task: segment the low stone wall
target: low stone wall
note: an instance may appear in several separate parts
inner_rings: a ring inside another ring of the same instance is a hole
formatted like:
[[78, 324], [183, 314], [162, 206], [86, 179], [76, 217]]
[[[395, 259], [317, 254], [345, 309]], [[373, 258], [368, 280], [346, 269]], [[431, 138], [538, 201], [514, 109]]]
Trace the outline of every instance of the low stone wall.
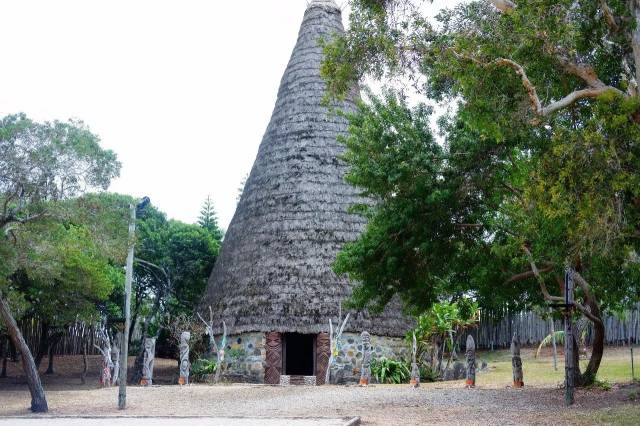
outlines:
[[[332, 382], [337, 383], [349, 383], [358, 382], [360, 377], [360, 371], [362, 360], [362, 346], [360, 334], [352, 333], [343, 333], [341, 340], [341, 348], [331, 369]], [[372, 360], [383, 357], [400, 360], [409, 358], [409, 348], [406, 342], [403, 338], [398, 338], [375, 336], [371, 335], [372, 356]]]
[[227, 369], [224, 375], [224, 379], [235, 382], [262, 383], [264, 380], [264, 362], [266, 358], [265, 337], [265, 333], [244, 333], [244, 334], [229, 336], [227, 342], [226, 353]]

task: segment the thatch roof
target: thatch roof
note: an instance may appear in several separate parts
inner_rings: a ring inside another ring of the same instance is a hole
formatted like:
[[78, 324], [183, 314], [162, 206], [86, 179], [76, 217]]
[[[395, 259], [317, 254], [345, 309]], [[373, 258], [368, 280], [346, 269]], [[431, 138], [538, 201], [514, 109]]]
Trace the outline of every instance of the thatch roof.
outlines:
[[[343, 31], [340, 9], [330, 0], [314, 0], [307, 7], [297, 42], [281, 83], [275, 108], [233, 219], [227, 231], [220, 254], [210, 278], [206, 295], [200, 307], [202, 312], [209, 304], [213, 308], [215, 324], [225, 320], [232, 333], [280, 331], [285, 332], [316, 333], [328, 330], [329, 317], [336, 323], [340, 304], [350, 293], [351, 285], [346, 278], [336, 276], [331, 267], [339, 250], [347, 242], [355, 240], [364, 227], [363, 219], [347, 213], [348, 207], [360, 200], [357, 190], [344, 182], [345, 166], [337, 157], [344, 150], [335, 138], [347, 131], [347, 121], [320, 105], [326, 89], [319, 71], [323, 51], [318, 43], [320, 37], [328, 38]], [[395, 309], [389, 309], [382, 317], [372, 318], [366, 313], [353, 314], [346, 330], [357, 332], [365, 330], [377, 335], [402, 336], [411, 324]], [[355, 106], [351, 99], [338, 106], [352, 112]]]

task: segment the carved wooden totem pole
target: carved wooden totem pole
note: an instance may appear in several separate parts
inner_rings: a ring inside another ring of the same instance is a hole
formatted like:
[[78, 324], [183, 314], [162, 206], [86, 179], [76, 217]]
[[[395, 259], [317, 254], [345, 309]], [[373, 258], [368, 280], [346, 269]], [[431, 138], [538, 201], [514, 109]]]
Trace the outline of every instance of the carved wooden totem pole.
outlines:
[[106, 330], [106, 324], [99, 329], [99, 335], [102, 341], [102, 347], [94, 344], [94, 346], [100, 353], [103, 359], [100, 380], [101, 385], [104, 387], [111, 387], [111, 371], [113, 367], [111, 355], [111, 345], [109, 336]]
[[180, 355], [180, 369], [179, 384], [184, 385], [189, 384], [190, 367], [189, 356], [189, 341], [191, 336], [190, 332], [182, 332], [180, 338], [180, 343], [179, 347]]
[[420, 373], [416, 358], [417, 356], [417, 342], [416, 337], [414, 331], [412, 338], [412, 358], [411, 373], [411, 377], [410, 384], [416, 388], [420, 386]]
[[151, 386], [153, 381], [153, 371], [154, 365], [155, 353], [156, 337], [146, 337], [144, 340], [144, 351], [143, 372], [143, 376], [141, 380], [140, 385], [147, 386]]
[[362, 360], [361, 375], [359, 383], [360, 386], [368, 386], [370, 382], [371, 376], [371, 357], [372, 353], [371, 346], [371, 335], [365, 331], [361, 333], [362, 351]]
[[120, 361], [120, 348], [122, 340], [122, 332], [118, 332], [113, 340], [113, 344], [111, 349], [112, 371], [111, 377], [112, 385], [118, 384], [119, 377]]
[[466, 387], [471, 388], [475, 387], [476, 376], [475, 355], [475, 343], [473, 337], [469, 334], [466, 341]]
[[523, 377], [523, 373], [522, 360], [520, 354], [520, 344], [515, 334], [512, 340], [511, 347], [512, 359], [513, 381], [513, 388], [521, 388], [524, 386]]

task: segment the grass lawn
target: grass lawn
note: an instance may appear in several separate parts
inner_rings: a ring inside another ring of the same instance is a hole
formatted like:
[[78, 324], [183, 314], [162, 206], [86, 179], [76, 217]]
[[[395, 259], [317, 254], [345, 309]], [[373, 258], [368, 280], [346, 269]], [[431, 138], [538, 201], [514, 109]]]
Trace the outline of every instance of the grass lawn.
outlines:
[[[628, 348], [615, 348], [607, 347], [596, 379], [602, 384], [596, 387], [597, 391], [602, 392], [611, 387], [615, 388], [605, 393], [619, 393], [622, 404], [614, 407], [600, 408], [584, 411], [566, 411], [560, 415], [564, 423], [587, 425], [640, 425], [640, 377], [640, 348], [634, 348], [634, 357], [636, 386], [632, 386], [631, 375], [631, 356]], [[553, 359], [549, 351], [544, 351], [540, 358], [534, 358], [535, 350], [524, 348], [522, 354], [525, 386], [543, 387], [562, 386], [564, 381], [564, 354], [558, 355], [557, 372], [553, 367]], [[485, 360], [489, 363], [489, 372], [478, 374], [477, 381], [479, 385], [490, 387], [503, 387], [508, 385], [512, 379], [511, 355], [508, 351], [479, 352], [478, 358]], [[586, 367], [588, 360], [581, 360], [581, 369]]]
[[[561, 385], [564, 381], [564, 355], [558, 355], [557, 370], [553, 370], [553, 361], [549, 351], [545, 351], [540, 358], [535, 358], [535, 349], [525, 348], [521, 350], [525, 385], [538, 386]], [[631, 360], [629, 348], [609, 348], [605, 348], [603, 360], [598, 373], [597, 380], [611, 384], [616, 383], [626, 383], [631, 382]], [[477, 357], [487, 361], [489, 365], [489, 372], [478, 374], [478, 382], [490, 386], [498, 386], [510, 384], [512, 375], [511, 358], [510, 351], [493, 351], [479, 352]], [[640, 380], [640, 348], [634, 348], [635, 378]], [[585, 359], [580, 362], [583, 371], [589, 361]]]

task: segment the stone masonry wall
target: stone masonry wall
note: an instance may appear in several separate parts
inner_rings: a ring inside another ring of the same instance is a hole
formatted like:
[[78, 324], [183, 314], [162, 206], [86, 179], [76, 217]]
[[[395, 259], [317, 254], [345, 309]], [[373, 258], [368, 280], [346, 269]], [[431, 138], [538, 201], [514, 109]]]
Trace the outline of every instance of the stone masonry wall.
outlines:
[[227, 368], [224, 377], [227, 381], [237, 382], [260, 383], [264, 382], [264, 361], [266, 360], [265, 337], [265, 333], [245, 333], [237, 335], [229, 336], [227, 342], [226, 353], [225, 358], [227, 362]]
[[[360, 334], [352, 333], [343, 333], [341, 340], [341, 347], [338, 355], [336, 358], [331, 370], [332, 382], [337, 383], [350, 383], [359, 381], [362, 358], [362, 346]], [[409, 348], [406, 342], [403, 338], [384, 337], [371, 335], [372, 355], [372, 360], [383, 357], [399, 360], [406, 359], [410, 356]]]
[[[265, 338], [265, 333], [245, 333], [228, 337], [225, 357], [227, 366], [224, 376], [226, 380], [234, 382], [264, 383], [264, 364], [266, 359]], [[362, 347], [360, 334], [352, 333], [344, 333], [341, 339], [341, 348], [333, 366], [331, 370], [332, 381], [339, 384], [359, 381], [362, 356]], [[372, 360], [382, 357], [394, 359], [409, 359], [409, 348], [404, 339], [378, 336], [371, 335], [372, 354]]]

